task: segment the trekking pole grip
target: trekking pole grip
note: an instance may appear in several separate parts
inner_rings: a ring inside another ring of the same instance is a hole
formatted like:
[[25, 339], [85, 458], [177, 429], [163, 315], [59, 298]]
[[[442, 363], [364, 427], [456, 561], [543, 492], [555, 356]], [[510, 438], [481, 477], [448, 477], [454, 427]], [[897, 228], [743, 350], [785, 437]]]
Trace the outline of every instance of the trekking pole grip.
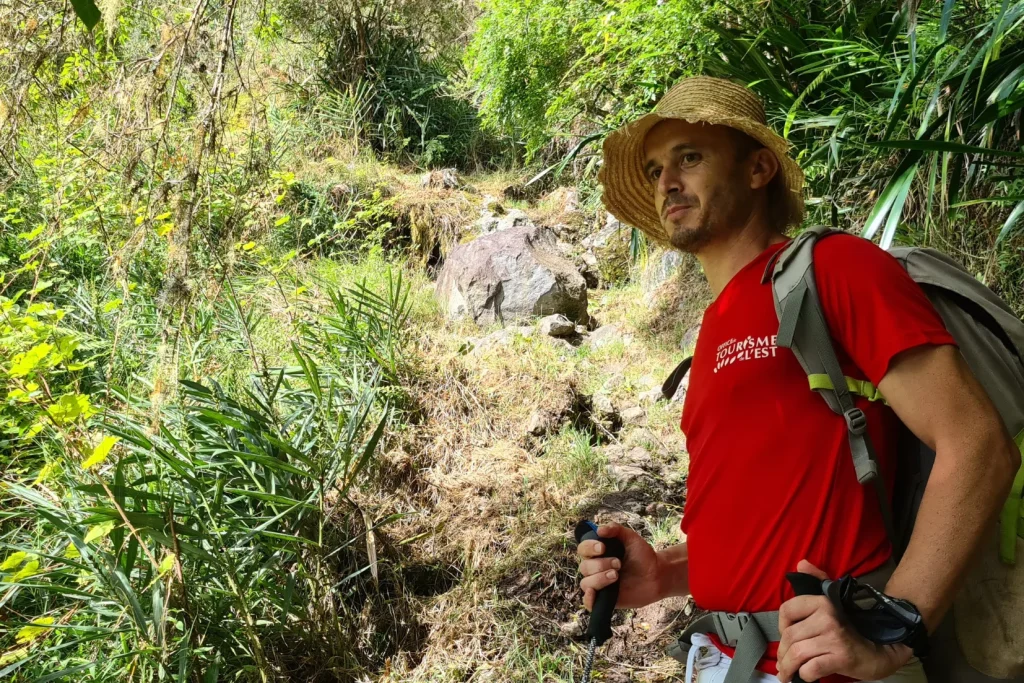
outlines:
[[[809, 574], [797, 572], [790, 572], [785, 575], [796, 595], [824, 595], [821, 580], [814, 576]], [[805, 683], [801, 678], [797, 672], [792, 679], [792, 683]], [[816, 683], [816, 681], [806, 682], [807, 683]]]
[[[612, 616], [619, 594], [619, 581], [617, 578], [615, 582], [596, 592], [595, 601], [591, 613], [588, 630], [588, 636], [595, 640], [596, 645], [601, 645], [612, 636], [611, 625]], [[624, 545], [620, 539], [612, 537], [605, 538], [598, 535], [596, 525], [584, 519], [576, 525], [575, 536], [578, 544], [586, 540], [595, 540], [604, 544], [606, 550], [600, 557], [613, 557], [623, 561], [625, 552]]]

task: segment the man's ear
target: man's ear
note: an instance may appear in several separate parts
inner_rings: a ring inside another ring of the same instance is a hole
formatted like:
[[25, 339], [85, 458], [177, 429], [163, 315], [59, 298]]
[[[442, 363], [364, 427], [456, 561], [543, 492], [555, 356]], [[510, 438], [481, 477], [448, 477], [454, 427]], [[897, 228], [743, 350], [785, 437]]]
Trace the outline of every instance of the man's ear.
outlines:
[[755, 190], [766, 187], [779, 171], [779, 163], [777, 158], [772, 151], [764, 147], [754, 150], [751, 156], [752, 161], [750, 181], [750, 187]]

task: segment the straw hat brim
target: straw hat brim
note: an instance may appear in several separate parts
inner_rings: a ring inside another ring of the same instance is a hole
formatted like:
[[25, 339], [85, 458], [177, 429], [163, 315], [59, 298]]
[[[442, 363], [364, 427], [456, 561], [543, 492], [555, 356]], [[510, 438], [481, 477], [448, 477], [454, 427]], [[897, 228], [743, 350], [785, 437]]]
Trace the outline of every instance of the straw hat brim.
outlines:
[[624, 223], [640, 229], [650, 238], [663, 245], [670, 246], [669, 237], [655, 208], [655, 185], [644, 173], [644, 141], [648, 132], [661, 121], [673, 119], [731, 127], [748, 135], [773, 152], [779, 161], [781, 174], [787, 191], [786, 200], [792, 203], [788, 215], [802, 215], [803, 209], [802, 193], [804, 181], [803, 171], [789, 155], [790, 144], [765, 125], [746, 117], [725, 115], [718, 111], [693, 109], [689, 108], [677, 110], [666, 108], [644, 116], [609, 134], [603, 144], [604, 161], [599, 176], [603, 189], [602, 200], [607, 210]]

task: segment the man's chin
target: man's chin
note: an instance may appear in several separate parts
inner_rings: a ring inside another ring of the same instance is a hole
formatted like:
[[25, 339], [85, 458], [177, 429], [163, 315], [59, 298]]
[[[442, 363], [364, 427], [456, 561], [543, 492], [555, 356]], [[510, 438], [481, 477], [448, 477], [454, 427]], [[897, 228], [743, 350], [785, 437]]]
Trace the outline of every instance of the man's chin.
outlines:
[[702, 225], [695, 226], [681, 225], [670, 221], [663, 225], [670, 236], [669, 242], [676, 248], [682, 251], [693, 253], [698, 251], [710, 241], [711, 233]]

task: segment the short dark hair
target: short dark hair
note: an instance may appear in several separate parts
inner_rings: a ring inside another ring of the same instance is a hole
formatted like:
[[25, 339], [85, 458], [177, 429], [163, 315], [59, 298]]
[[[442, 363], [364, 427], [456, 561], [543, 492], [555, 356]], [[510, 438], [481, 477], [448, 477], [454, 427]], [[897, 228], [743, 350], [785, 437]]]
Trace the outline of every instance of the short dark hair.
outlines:
[[[790, 193], [785, 184], [781, 166], [766, 188], [766, 208], [768, 215], [769, 227], [783, 234], [789, 226], [799, 224], [803, 219], [800, 203], [789, 197]], [[729, 128], [735, 144], [737, 160], [744, 160], [755, 151], [766, 147], [762, 143], [742, 131], [733, 128]]]

